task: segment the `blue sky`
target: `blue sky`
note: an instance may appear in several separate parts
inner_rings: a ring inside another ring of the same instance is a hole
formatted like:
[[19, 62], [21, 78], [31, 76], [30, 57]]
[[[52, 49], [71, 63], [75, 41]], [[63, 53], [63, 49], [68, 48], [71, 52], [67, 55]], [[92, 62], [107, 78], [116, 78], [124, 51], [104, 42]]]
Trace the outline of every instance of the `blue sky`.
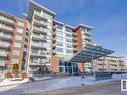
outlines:
[[[116, 55], [122, 55], [126, 57], [127, 57], [127, 0], [33, 0], [44, 6], [50, 9], [55, 12], [56, 12], [56, 19], [65, 23], [76, 26], [77, 25], [81, 23], [90, 25], [94, 27], [95, 28], [91, 31], [93, 35], [95, 42], [107, 48], [114, 50]], [[6, 11], [7, 12], [13, 14], [18, 17], [22, 17], [22, 13], [24, 12], [27, 13], [28, 7], [28, 0], [0, 0], [0, 10]]]

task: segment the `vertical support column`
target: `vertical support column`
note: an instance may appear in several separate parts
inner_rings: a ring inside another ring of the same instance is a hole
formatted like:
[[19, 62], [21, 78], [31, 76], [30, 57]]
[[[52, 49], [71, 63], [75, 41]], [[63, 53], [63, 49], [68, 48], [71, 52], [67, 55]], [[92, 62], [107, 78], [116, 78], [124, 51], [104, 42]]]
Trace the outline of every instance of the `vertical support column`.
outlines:
[[72, 69], [72, 75], [74, 75], [73, 71], [74, 73], [73, 66], [73, 61], [72, 63], [72, 67], [71, 65]]
[[91, 72], [92, 74], [94, 70], [93, 63], [93, 52], [91, 52]]
[[104, 53], [103, 61], [103, 72], [105, 72], [105, 71], [104, 68], [105, 69], [104, 65], [105, 67], [105, 55]]

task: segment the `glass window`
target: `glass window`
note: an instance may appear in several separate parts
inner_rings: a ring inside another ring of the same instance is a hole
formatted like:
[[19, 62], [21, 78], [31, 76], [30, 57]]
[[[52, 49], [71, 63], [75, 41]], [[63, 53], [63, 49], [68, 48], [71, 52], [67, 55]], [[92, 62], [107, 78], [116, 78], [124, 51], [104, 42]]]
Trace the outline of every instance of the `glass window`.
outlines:
[[57, 52], [63, 52], [63, 48], [58, 48], [57, 46], [56, 51]]
[[67, 53], [73, 53], [73, 50], [71, 50], [67, 49], [66, 52]]
[[68, 48], [72, 48], [72, 44], [67, 44], [66, 47]]
[[15, 47], [20, 48], [21, 47], [21, 43], [16, 43], [15, 41], [14, 46]]
[[72, 34], [70, 34], [66, 33], [67, 38], [68, 37], [72, 37]]
[[68, 27], [67, 27], [64, 29], [68, 32], [72, 32], [72, 29]]
[[56, 30], [56, 34], [63, 35], [63, 32], [58, 30]]
[[22, 36], [16, 35], [15, 34], [15, 39], [20, 40], [22, 40]]
[[63, 26], [59, 24], [56, 24], [56, 28], [60, 29], [61, 31], [63, 27]]
[[56, 36], [57, 40], [61, 40], [62, 42], [63, 39], [64, 38], [60, 36]]
[[63, 42], [61, 42], [57, 41], [56, 44], [58, 46], [63, 46]]
[[68, 42], [72, 43], [72, 39], [70, 39], [66, 38], [66, 42]]
[[16, 28], [16, 32], [23, 33], [23, 30], [19, 28]]

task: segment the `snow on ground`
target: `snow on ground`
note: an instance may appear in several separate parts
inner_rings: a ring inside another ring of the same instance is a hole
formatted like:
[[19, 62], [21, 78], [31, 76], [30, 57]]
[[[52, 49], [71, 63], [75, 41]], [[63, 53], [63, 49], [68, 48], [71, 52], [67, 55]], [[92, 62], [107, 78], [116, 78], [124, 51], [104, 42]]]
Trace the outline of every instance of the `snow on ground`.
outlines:
[[127, 74], [114, 74], [112, 77], [112, 79], [102, 80], [100, 80], [96, 81], [94, 76], [90, 77], [92, 76], [85, 77], [82, 81], [81, 76], [79, 77], [80, 76], [76, 77], [72, 77], [64, 80], [59, 81], [55, 83], [50, 84], [47, 86], [47, 90], [50, 90], [63, 88], [77, 86], [81, 86], [82, 84], [86, 85], [90, 85], [95, 84], [107, 82], [116, 80], [127, 79]]
[[[0, 87], [0, 92], [9, 91], [11, 91], [8, 89], [12, 89], [12, 93], [14, 91], [23, 91], [29, 93], [33, 93], [41, 91], [46, 91], [58, 89], [62, 88], [71, 87], [77, 86], [81, 86], [81, 84], [88, 85], [90, 85], [102, 83], [116, 80], [127, 79], [127, 74], [114, 74], [112, 77], [112, 79], [102, 80], [100, 80], [96, 81], [94, 76], [87, 76], [82, 80], [81, 81], [81, 76], [75, 76], [69, 77], [62, 79], [55, 79], [58, 81], [50, 80], [50, 82], [45, 81], [43, 82], [37, 82], [30, 84], [26, 85], [22, 85], [22, 87], [20, 84], [24, 83], [30, 80], [26, 80], [22, 81], [22, 83], [20, 81], [19, 85], [18, 82], [17, 81], [17, 85], [8, 86], [2, 87]], [[6, 83], [4, 84], [8, 84], [12, 82], [14, 82], [9, 80], [4, 80], [4, 82], [0, 83], [0, 85]], [[35, 80], [43, 80], [48, 78], [46, 77], [42, 77], [44, 78], [35, 78]], [[47, 77], [50, 78], [52, 77]], [[5, 95], [7, 94], [2, 94]], [[15, 95], [17, 95], [16, 93]]]

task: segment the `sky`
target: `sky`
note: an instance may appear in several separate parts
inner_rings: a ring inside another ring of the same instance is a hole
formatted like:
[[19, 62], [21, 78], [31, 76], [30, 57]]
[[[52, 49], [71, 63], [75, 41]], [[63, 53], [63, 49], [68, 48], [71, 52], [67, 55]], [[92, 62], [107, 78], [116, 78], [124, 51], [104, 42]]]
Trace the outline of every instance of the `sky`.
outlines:
[[[116, 52], [112, 55], [125, 56], [127, 59], [127, 0], [33, 0], [36, 2], [42, 5], [55, 12], [56, 14], [56, 15], [55, 19], [57, 20], [73, 26], [77, 26], [77, 25], [82, 23], [83, 24], [89, 25], [93, 27], [94, 27], [91, 31], [94, 41], [98, 44], [110, 49], [114, 50]], [[29, 0], [0, 0], [0, 10], [5, 11], [14, 15], [21, 18], [22, 17], [22, 13], [27, 13], [28, 11], [28, 6]]]

